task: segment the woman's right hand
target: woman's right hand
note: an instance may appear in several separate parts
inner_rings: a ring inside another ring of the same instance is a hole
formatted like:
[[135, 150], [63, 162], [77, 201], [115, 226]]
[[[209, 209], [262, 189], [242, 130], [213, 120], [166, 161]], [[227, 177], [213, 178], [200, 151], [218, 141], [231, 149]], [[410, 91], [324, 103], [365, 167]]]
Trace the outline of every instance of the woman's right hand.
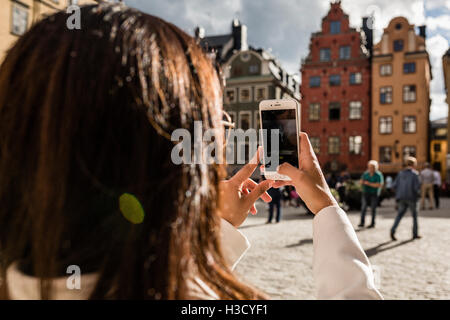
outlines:
[[280, 187], [287, 184], [290, 184], [294, 186], [297, 192], [311, 211], [315, 214], [327, 206], [338, 205], [330, 190], [322, 172], [319, 163], [311, 145], [308, 137], [306, 133], [302, 132], [300, 134], [300, 143], [299, 168], [296, 168], [288, 163], [281, 164], [278, 168], [278, 173], [286, 175], [292, 179], [288, 182], [282, 181], [278, 181], [274, 183], [273, 187]]

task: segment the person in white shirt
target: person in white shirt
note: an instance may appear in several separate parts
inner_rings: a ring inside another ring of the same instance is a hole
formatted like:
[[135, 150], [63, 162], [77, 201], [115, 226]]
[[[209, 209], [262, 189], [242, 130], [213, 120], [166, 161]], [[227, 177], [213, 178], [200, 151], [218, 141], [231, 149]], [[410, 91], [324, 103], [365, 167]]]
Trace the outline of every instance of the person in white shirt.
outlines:
[[440, 172], [437, 167], [433, 171], [434, 176], [433, 187], [433, 191], [436, 209], [437, 207], [437, 210], [440, 206], [440, 189], [442, 182], [442, 180]]
[[434, 208], [434, 187], [433, 187], [435, 179], [434, 172], [430, 167], [430, 163], [425, 163], [424, 168], [420, 173], [419, 178], [420, 176], [421, 188], [421, 209], [425, 211], [425, 201], [428, 196], [429, 205], [428, 207], [430, 210]]
[[[250, 178], [258, 164], [258, 155], [228, 180], [223, 162], [209, 163], [193, 161], [186, 154], [197, 149], [197, 145], [190, 145], [179, 162], [177, 147], [182, 146], [172, 135], [178, 129], [192, 138], [199, 124], [218, 133], [214, 141], [223, 142], [228, 121], [224, 117], [221, 78], [208, 57], [193, 38], [172, 24], [119, 3], [103, 3], [81, 8], [82, 30], [70, 30], [65, 26], [69, 15], [63, 10], [35, 24], [8, 52], [0, 70], [0, 299], [266, 299], [267, 295], [238, 278], [232, 270], [249, 246], [248, 240], [238, 229], [250, 212], [256, 215], [255, 200], [271, 201], [267, 189], [287, 184], [267, 180], [258, 184]], [[286, 164], [280, 166], [279, 172], [289, 176], [292, 184], [315, 216], [312, 223], [314, 256], [313, 269], [319, 299], [383, 299], [375, 285], [371, 265], [345, 212], [340, 208], [331, 194], [306, 134], [302, 133], [299, 169]], [[215, 155], [223, 160], [223, 144], [219, 143]], [[197, 143], [204, 149], [210, 145], [206, 138]]]

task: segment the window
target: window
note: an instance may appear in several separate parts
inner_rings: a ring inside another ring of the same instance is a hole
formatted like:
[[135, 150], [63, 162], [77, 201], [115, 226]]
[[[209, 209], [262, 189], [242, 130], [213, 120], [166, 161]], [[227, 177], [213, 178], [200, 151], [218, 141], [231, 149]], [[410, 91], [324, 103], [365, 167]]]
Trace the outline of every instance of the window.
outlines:
[[339, 137], [329, 137], [328, 140], [328, 153], [331, 154], [339, 154], [340, 152], [340, 141]]
[[320, 87], [320, 83], [321, 81], [320, 76], [313, 76], [309, 78], [309, 81], [310, 87]]
[[236, 122], [236, 112], [234, 111], [228, 111], [226, 112], [230, 115], [231, 119], [231, 122], [234, 123]]
[[392, 87], [388, 86], [390, 87], [381, 87], [380, 90], [380, 103], [383, 104], [388, 104], [392, 103]]
[[403, 40], [399, 39], [400, 40], [394, 40], [393, 44], [394, 50], [394, 51], [399, 52], [397, 51], [402, 51], [403, 49]]
[[16, 35], [21, 35], [25, 33], [27, 29], [28, 23], [28, 9], [16, 3], [13, 3], [12, 8], [12, 30], [11, 32]]
[[341, 46], [339, 50], [339, 58], [342, 59], [350, 59], [351, 55], [351, 51], [350, 46]]
[[330, 49], [328, 48], [323, 48], [325, 49], [320, 49], [320, 61], [327, 62], [325, 61], [330, 61], [331, 59]]
[[403, 119], [403, 132], [406, 133], [415, 133], [416, 131], [416, 117], [414, 116], [404, 116]]
[[405, 158], [410, 156], [412, 157], [416, 157], [416, 147], [414, 146], [404, 146], [403, 149], [403, 160], [407, 159]]
[[330, 87], [331, 86], [339, 86], [341, 82], [341, 80], [340, 75], [330, 75], [329, 80]]
[[340, 118], [340, 108], [341, 110], [340, 103], [338, 102], [333, 102], [329, 104], [329, 120], [339, 120]]
[[240, 102], [250, 102], [251, 100], [251, 88], [249, 87], [245, 88], [241, 88], [240, 91], [240, 99], [239, 97]]
[[258, 101], [262, 100], [267, 99], [267, 87], [256, 87], [255, 89], [256, 99], [254, 100]]
[[255, 111], [254, 114], [254, 128], [257, 130], [261, 129], [260, 128], [260, 115], [258, 111]]
[[315, 153], [318, 154], [320, 153], [320, 138], [318, 137], [310, 137], [310, 141], [312, 146]]
[[249, 72], [250, 74], [254, 74], [258, 73], [259, 70], [258, 65], [250, 65], [249, 68]]
[[339, 34], [340, 32], [341, 22], [339, 21], [331, 21], [330, 24], [330, 33], [333, 34]]
[[379, 133], [382, 134], [391, 134], [392, 132], [392, 117], [380, 117], [379, 120]]
[[350, 154], [360, 155], [362, 152], [362, 137], [360, 136], [350, 136], [349, 139], [349, 150]]
[[361, 84], [362, 82], [362, 74], [359, 72], [355, 72], [357, 73], [350, 73], [350, 84]]
[[439, 143], [435, 143], [433, 146], [433, 150], [436, 152], [440, 152], [441, 150], [441, 144]]
[[414, 85], [407, 85], [403, 87], [403, 101], [406, 102], [415, 102], [416, 100], [416, 86]]
[[359, 101], [351, 101], [349, 105], [349, 119], [362, 119], [362, 103]]
[[415, 62], [411, 62], [413, 63], [404, 63], [403, 66], [403, 72], [406, 74], [410, 73], [414, 73], [415, 71], [415, 66], [416, 66]]
[[392, 148], [388, 146], [381, 146], [379, 150], [379, 157], [380, 163], [391, 163], [392, 161]]
[[226, 89], [225, 94], [225, 103], [235, 103], [236, 101], [236, 92], [235, 88], [231, 88], [233, 89]]
[[239, 128], [244, 130], [244, 131], [249, 129], [250, 127], [251, 129], [251, 111], [242, 111], [240, 112], [239, 113]]
[[380, 65], [380, 75], [383, 76], [390, 76], [392, 73], [392, 65], [390, 64], [382, 64], [384, 65]]
[[312, 121], [320, 120], [320, 104], [318, 103], [311, 103], [309, 106], [309, 120]]

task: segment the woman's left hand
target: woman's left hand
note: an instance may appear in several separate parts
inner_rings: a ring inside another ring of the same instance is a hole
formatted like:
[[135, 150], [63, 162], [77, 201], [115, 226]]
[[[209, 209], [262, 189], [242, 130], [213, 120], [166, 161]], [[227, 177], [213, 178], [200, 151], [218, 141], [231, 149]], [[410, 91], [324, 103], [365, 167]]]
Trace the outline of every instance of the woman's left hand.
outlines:
[[233, 177], [228, 180], [221, 181], [219, 187], [220, 192], [219, 199], [220, 216], [236, 227], [240, 226], [245, 220], [249, 212], [256, 215], [257, 211], [254, 205], [257, 199], [261, 197], [265, 202], [270, 202], [272, 199], [266, 191], [271, 187], [274, 182], [273, 180], [265, 180], [258, 184], [250, 178], [255, 169], [258, 167], [259, 161], [259, 152], [257, 152], [253, 159], [236, 173]]

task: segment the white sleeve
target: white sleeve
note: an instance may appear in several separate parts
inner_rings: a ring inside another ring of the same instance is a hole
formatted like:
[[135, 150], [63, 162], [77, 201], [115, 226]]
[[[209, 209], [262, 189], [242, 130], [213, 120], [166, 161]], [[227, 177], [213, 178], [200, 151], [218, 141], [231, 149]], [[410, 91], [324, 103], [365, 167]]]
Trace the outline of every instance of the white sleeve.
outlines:
[[313, 245], [314, 249], [313, 270], [317, 291], [317, 299], [384, 299], [375, 287], [372, 269], [368, 259], [361, 246], [358, 240], [355, 232], [345, 212], [339, 206], [330, 206], [323, 209], [317, 213], [313, 220]]
[[223, 254], [225, 259], [233, 270], [247, 250], [250, 248], [250, 244], [248, 240], [241, 232], [228, 222], [221, 218], [221, 241]]

